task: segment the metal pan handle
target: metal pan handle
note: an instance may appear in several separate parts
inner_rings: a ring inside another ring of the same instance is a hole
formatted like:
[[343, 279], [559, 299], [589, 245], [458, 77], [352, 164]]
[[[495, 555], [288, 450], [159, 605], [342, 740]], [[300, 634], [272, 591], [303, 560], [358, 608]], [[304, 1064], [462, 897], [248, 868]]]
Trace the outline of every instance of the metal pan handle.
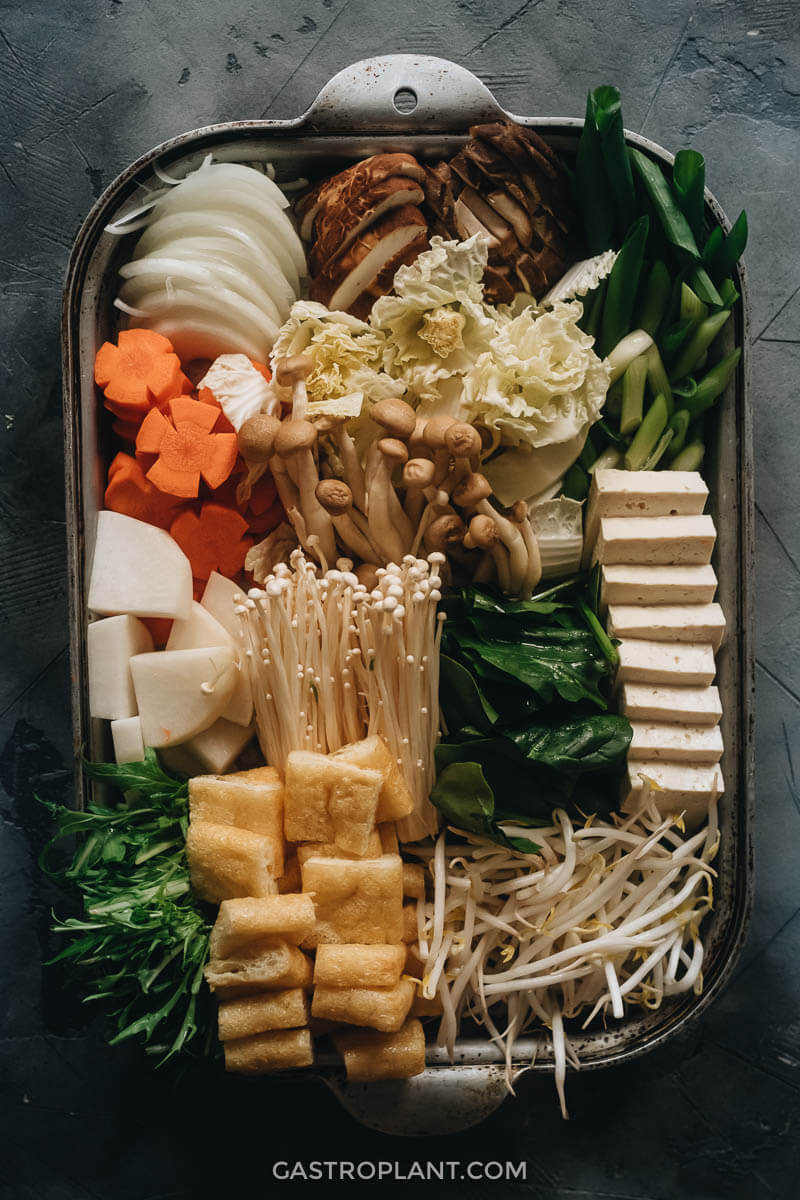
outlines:
[[300, 121], [301, 129], [319, 133], [444, 131], [451, 132], [479, 122], [502, 119], [506, 114], [489, 89], [468, 70], [447, 60], [429, 56], [397, 54], [362, 60], [340, 71], [327, 83]]
[[[328, 1076], [325, 1081], [347, 1111], [363, 1125], [385, 1133], [402, 1136], [441, 1136], [462, 1131], [488, 1118], [509, 1096], [502, 1067], [498, 1065], [457, 1065], [429, 1068], [422, 1074], [406, 1080], [359, 1084]], [[525, 1073], [524, 1069], [515, 1076], [515, 1080]]]

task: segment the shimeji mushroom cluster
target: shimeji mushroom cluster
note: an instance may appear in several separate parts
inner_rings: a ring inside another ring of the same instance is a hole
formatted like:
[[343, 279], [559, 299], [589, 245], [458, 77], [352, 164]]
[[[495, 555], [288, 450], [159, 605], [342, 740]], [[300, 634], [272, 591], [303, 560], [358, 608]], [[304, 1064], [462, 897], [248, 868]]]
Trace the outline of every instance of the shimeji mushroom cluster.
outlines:
[[612, 817], [612, 823], [589, 819], [577, 829], [564, 811], [556, 810], [552, 827], [529, 829], [505, 827], [507, 835], [529, 837], [541, 848], [537, 855], [524, 855], [467, 833], [455, 839], [444, 829], [434, 845], [413, 851], [425, 859], [433, 880], [433, 900], [418, 903], [419, 942], [423, 973], [423, 996], [438, 996], [444, 1009], [437, 1040], [452, 1056], [461, 1018], [473, 1017], [505, 1053], [507, 1083], [511, 1089], [513, 1048], [517, 1037], [540, 1023], [551, 1030], [557, 1087], [563, 1113], [566, 1062], [580, 1066], [564, 1028], [564, 1019], [583, 1017], [583, 1029], [602, 1011], [622, 1018], [626, 1003], [656, 1010], [667, 996], [702, 988], [703, 945], [698, 926], [712, 906], [712, 862], [718, 847], [717, 807], [712, 801], [707, 826], [690, 837], [681, 836], [681, 819], [660, 815], [648, 791], [635, 815]]
[[402, 840], [413, 840], [437, 832], [436, 814], [428, 799], [435, 776], [434, 753], [439, 727], [438, 692], [439, 637], [444, 615], [437, 613], [444, 556], [436, 551], [424, 559], [406, 555], [401, 563], [376, 568], [373, 587], [360, 582], [350, 559], [339, 559], [333, 569], [322, 571], [298, 549], [287, 563], [278, 563], [262, 588], [252, 588], [238, 606], [252, 683], [259, 740], [267, 762], [284, 765], [291, 750], [304, 749], [326, 754], [375, 733], [386, 738], [416, 802], [415, 813], [397, 824]]
[[[475, 427], [442, 415], [420, 420], [411, 406], [398, 398], [388, 398], [373, 405], [368, 416], [382, 433], [370, 445], [363, 464], [345, 424], [347, 418], [327, 416], [313, 423], [307, 419], [308, 403], [305, 381], [314, 364], [307, 354], [278, 360], [274, 366], [277, 385], [292, 388], [292, 413], [283, 421], [260, 413], [243, 424], [239, 433], [239, 449], [253, 474], [269, 464], [281, 501], [303, 549], [326, 570], [342, 553], [356, 561], [359, 578], [371, 587], [378, 568], [422, 553], [441, 552], [477, 581], [495, 580], [505, 592], [528, 599], [541, 575], [539, 548], [523, 501], [504, 514], [489, 502], [493, 490], [480, 470], [482, 439]], [[330, 477], [330, 463], [320, 461], [319, 434], [328, 436], [335, 452], [341, 477]]]

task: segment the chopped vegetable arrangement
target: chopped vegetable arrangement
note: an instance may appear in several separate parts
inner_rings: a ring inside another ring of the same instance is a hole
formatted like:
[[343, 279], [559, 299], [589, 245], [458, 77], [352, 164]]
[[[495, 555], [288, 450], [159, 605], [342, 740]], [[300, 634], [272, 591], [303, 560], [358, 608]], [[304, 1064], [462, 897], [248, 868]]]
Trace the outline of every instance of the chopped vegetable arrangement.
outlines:
[[81, 813], [59, 812], [57, 835], [79, 835], [64, 883], [79, 890], [85, 915], [56, 924], [67, 943], [58, 956], [80, 965], [115, 1022], [113, 1041], [139, 1036], [161, 1059], [190, 1050], [245, 1075], [310, 1067], [327, 1050], [355, 1081], [408, 1077], [424, 1070], [426, 1037], [454, 1052], [459, 1033], [477, 1028], [499, 1048], [512, 1087], [516, 1039], [534, 1030], [551, 1039], [562, 1112], [571, 1030], [702, 987], [702, 917], [710, 910], [723, 751], [714, 659], [726, 629], [711, 562], [716, 536], [701, 470], [715, 413], [742, 355], [731, 339], [735, 268], [747, 238], [744, 213], [727, 234], [706, 216], [703, 157], [681, 150], [670, 173], [625, 139], [618, 91], [602, 86], [591, 93], [575, 159], [566, 163], [536, 132], [510, 121], [476, 126], [447, 161], [385, 151], [315, 181], [292, 206], [269, 166], [206, 161], [107, 227], [125, 245], [116, 305], [123, 327], [95, 353], [98, 408], [113, 444], [92, 551], [87, 649], [91, 717], [108, 723], [115, 763], [85, 764], [90, 775], [121, 792]]

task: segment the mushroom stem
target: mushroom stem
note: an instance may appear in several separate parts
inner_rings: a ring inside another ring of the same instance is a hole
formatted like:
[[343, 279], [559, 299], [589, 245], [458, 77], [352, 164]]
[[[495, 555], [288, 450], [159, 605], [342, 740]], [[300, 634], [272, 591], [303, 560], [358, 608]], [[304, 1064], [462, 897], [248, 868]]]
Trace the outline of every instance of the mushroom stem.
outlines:
[[321, 481], [316, 487], [316, 498], [329, 515], [339, 540], [345, 549], [365, 561], [370, 562], [380, 557], [380, 553], [372, 543], [355, 524], [351, 515], [353, 503], [352, 491], [347, 484], [339, 480], [330, 479]]
[[523, 582], [520, 594], [522, 599], [529, 599], [542, 574], [541, 559], [538, 541], [530, 523], [527, 507], [524, 501], [518, 501], [513, 506], [511, 512], [511, 518], [514, 523], [518, 524], [528, 553], [528, 565]]
[[492, 552], [486, 549], [483, 553], [477, 567], [473, 573], [473, 583], [480, 583], [489, 582], [496, 577]]
[[505, 565], [499, 555], [497, 546], [492, 551], [499, 579], [502, 589], [518, 596], [524, 584], [529, 563], [528, 550], [520, 529], [490, 505], [488, 499], [491, 494], [491, 486], [481, 473], [471, 473], [453, 491], [454, 502], [458, 505], [491, 518], [495, 522], [500, 540], [508, 551], [508, 585], [504, 585]]
[[317, 557], [323, 556], [329, 564], [336, 560], [336, 545], [331, 519], [316, 497], [316, 488], [320, 481], [313, 451], [317, 438], [316, 430], [309, 422], [296, 420], [283, 423], [275, 438], [275, 457], [282, 457], [290, 471], [289, 462], [293, 463], [299, 498], [299, 507], [308, 531], [309, 539], [314, 536], [318, 550]]
[[361, 512], [366, 512], [366, 490], [364, 473], [353, 440], [344, 428], [344, 424], [339, 422], [332, 433], [342, 464], [345, 479], [351, 490], [354, 504]]
[[275, 381], [281, 387], [292, 387], [292, 407], [290, 420], [304, 420], [307, 412], [308, 398], [305, 380], [314, 368], [314, 361], [310, 356], [301, 354], [278, 359], [275, 364]]
[[400, 440], [391, 438], [382, 438], [376, 444], [379, 458], [368, 491], [368, 521], [370, 538], [383, 550], [387, 560], [400, 563], [413, 537], [413, 529], [401, 506], [392, 483], [392, 470], [397, 462], [407, 462], [408, 450]]

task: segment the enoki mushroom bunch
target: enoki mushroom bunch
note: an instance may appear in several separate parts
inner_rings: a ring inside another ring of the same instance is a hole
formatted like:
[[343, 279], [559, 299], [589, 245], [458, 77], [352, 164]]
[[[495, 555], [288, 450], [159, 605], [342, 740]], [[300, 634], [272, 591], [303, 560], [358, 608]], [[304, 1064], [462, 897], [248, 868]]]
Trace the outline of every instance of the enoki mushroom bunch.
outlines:
[[630, 817], [613, 816], [611, 824], [590, 819], [577, 830], [563, 810], [555, 811], [553, 825], [543, 829], [506, 828], [507, 835], [530, 837], [541, 849], [537, 855], [520, 854], [470, 834], [459, 834], [459, 841], [443, 830], [434, 847], [414, 848], [426, 860], [433, 879], [433, 900], [418, 902], [419, 951], [423, 965], [423, 995], [439, 997], [444, 1009], [437, 1040], [452, 1056], [461, 1018], [475, 1018], [505, 1054], [507, 1084], [511, 1090], [513, 1045], [518, 1037], [539, 1023], [551, 1031], [557, 1088], [563, 1115], [567, 1116], [564, 1094], [566, 1063], [580, 1067], [564, 1028], [564, 1019], [583, 1017], [583, 1029], [601, 1012], [622, 1018], [626, 1003], [656, 1010], [667, 996], [702, 988], [703, 945], [698, 926], [712, 905], [712, 862], [718, 847], [716, 801], [711, 805], [707, 827], [690, 837], [681, 836], [682, 820], [677, 817], [662, 818], [648, 793], [638, 811]]
[[[269, 464], [283, 507], [303, 549], [327, 570], [342, 552], [368, 570], [426, 552], [443, 552], [477, 581], [495, 580], [508, 593], [528, 599], [541, 575], [540, 554], [524, 501], [505, 514], [488, 502], [493, 490], [479, 470], [483, 448], [480, 433], [473, 426], [442, 415], [419, 421], [412, 407], [400, 399], [388, 398], [374, 405], [368, 415], [379, 431], [362, 464], [343, 415], [309, 421], [305, 380], [315, 365], [309, 356], [300, 355], [275, 362], [275, 382], [292, 393], [291, 414], [282, 421], [260, 413], [243, 424], [239, 432], [239, 448], [254, 479]], [[336, 459], [336, 478], [319, 447], [320, 433], [326, 437]], [[247, 566], [256, 566], [257, 552]]]
[[281, 770], [291, 750], [304, 749], [326, 754], [374, 733], [385, 737], [415, 799], [415, 813], [397, 825], [400, 837], [410, 841], [436, 832], [439, 823], [428, 798], [435, 776], [434, 751], [439, 734], [438, 686], [440, 629], [445, 616], [437, 613], [444, 556], [434, 552], [426, 560], [407, 556], [401, 564], [378, 569], [374, 587], [369, 590], [353, 572], [351, 560], [339, 560], [335, 569], [323, 573], [297, 549], [286, 564], [278, 564], [262, 588], [252, 588], [237, 609], [243, 624], [243, 637], [253, 690], [259, 741], [266, 760]]

